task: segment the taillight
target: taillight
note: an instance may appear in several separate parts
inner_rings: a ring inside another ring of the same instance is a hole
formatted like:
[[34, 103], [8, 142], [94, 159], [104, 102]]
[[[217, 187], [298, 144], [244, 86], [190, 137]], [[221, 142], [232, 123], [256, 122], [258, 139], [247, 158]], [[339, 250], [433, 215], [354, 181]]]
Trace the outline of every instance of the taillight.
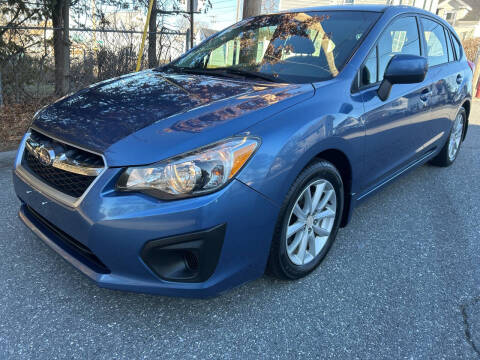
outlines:
[[473, 62], [469, 61], [468, 60], [468, 64], [472, 71], [473, 74], [475, 71], [475, 64]]

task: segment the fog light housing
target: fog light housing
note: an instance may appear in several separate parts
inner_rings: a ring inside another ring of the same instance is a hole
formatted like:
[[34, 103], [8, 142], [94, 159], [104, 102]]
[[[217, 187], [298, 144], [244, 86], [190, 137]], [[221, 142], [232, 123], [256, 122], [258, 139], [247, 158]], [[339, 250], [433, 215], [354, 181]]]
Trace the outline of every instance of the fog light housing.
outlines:
[[141, 252], [141, 256], [146, 265], [160, 278], [168, 281], [181, 282], [202, 282], [208, 280], [215, 270], [219, 259], [225, 235], [226, 225], [222, 224], [208, 230], [182, 235], [154, 240], [147, 242]]

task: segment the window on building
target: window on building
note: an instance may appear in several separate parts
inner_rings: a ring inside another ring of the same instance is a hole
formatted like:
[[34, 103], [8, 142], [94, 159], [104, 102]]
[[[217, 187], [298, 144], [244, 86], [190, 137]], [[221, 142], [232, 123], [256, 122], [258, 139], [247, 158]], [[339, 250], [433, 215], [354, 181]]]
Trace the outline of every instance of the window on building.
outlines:
[[453, 23], [455, 21], [456, 17], [456, 13], [454, 12], [448, 12], [445, 14], [445, 18], [448, 22]]

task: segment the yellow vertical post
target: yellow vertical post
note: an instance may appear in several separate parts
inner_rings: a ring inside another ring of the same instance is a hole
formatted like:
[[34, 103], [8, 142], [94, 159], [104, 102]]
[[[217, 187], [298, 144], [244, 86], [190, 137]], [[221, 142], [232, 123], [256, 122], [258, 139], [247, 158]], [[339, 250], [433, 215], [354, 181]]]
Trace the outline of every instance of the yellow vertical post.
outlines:
[[150, 19], [151, 14], [154, 0], [150, 0], [149, 2], [149, 6], [147, 14], [147, 17], [144, 28], [144, 32], [143, 32], [141, 44], [137, 60], [136, 71], [137, 72], [140, 70], [142, 57], [143, 55], [144, 48], [146, 36], [148, 30], [148, 26]]

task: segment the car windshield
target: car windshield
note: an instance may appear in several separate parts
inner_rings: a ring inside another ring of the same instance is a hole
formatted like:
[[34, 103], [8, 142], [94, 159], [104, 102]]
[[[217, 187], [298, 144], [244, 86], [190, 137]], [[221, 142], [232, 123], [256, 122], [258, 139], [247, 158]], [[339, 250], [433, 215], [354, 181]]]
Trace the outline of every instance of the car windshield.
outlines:
[[337, 76], [371, 26], [379, 17], [379, 13], [363, 11], [331, 11], [329, 12], [301, 12], [259, 16], [242, 21], [224, 30], [207, 40], [173, 63], [169, 67], [178, 71], [209, 73], [213, 75], [255, 77], [270, 81], [300, 83], [307, 83], [327, 80]]

